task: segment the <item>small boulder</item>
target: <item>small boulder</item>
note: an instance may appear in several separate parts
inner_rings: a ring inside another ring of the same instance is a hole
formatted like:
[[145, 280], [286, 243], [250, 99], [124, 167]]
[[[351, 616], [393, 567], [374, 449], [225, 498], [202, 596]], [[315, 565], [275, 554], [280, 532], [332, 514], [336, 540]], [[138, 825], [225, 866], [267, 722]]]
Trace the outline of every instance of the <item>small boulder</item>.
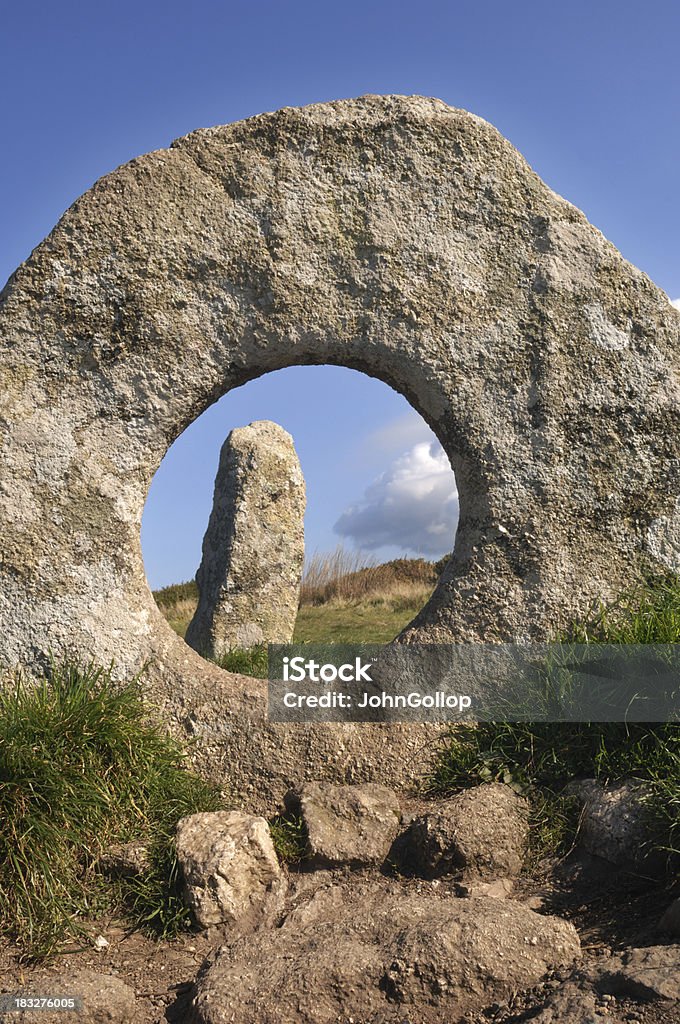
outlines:
[[[489, 881], [474, 881], [467, 884], [461, 884], [457, 886], [457, 895], [464, 897], [484, 897], [500, 899], [505, 899], [512, 895], [514, 888], [514, 879], [500, 878]], [[529, 905], [524, 900], [524, 906]]]
[[309, 857], [312, 862], [327, 867], [345, 865], [353, 866], [382, 864], [398, 831], [401, 819], [399, 802], [393, 791], [379, 784], [339, 785], [321, 782], [311, 782], [303, 785], [301, 789], [287, 798], [288, 807], [299, 808], [307, 832]]
[[275, 932], [261, 931], [219, 949], [204, 964], [197, 979], [194, 1011], [197, 1024], [257, 1024], [294, 1021], [298, 1024], [335, 1024], [340, 1020], [395, 1022], [406, 1019], [431, 1024], [449, 1024], [537, 984], [552, 970], [571, 965], [579, 955], [579, 940], [573, 925], [558, 918], [538, 915], [513, 902], [493, 899], [462, 900], [408, 892], [395, 883], [372, 882], [322, 890], [288, 916]]
[[572, 783], [567, 787], [566, 792], [574, 795], [584, 804], [578, 836], [578, 843], [589, 853], [621, 868], [642, 863], [646, 858], [646, 846], [651, 836], [651, 832], [646, 802], [649, 791], [645, 784], [633, 781], [626, 781], [611, 787], [605, 787], [597, 780], [591, 779]]
[[244, 931], [250, 930], [277, 910], [285, 888], [285, 884], [266, 819], [236, 811], [197, 813], [181, 819], [177, 826], [176, 848], [184, 879], [188, 903], [199, 926], [206, 928], [217, 925], [230, 925]]
[[398, 857], [406, 869], [427, 878], [450, 874], [462, 881], [487, 881], [512, 878], [520, 873], [528, 839], [528, 803], [508, 786], [493, 782], [468, 789], [439, 804], [431, 811], [414, 819], [398, 845]]
[[596, 1024], [600, 1019], [597, 1014], [598, 1007], [598, 997], [592, 985], [582, 978], [566, 981], [553, 991], [537, 1015], [531, 1017], [532, 1024]]
[[680, 937], [680, 898], [677, 898], [671, 903], [662, 916], [656, 929], [660, 932], [674, 936]]
[[598, 984], [601, 990], [618, 997], [629, 998], [644, 1002], [656, 1000], [680, 1000], [680, 945], [664, 945], [629, 949], [608, 963]]

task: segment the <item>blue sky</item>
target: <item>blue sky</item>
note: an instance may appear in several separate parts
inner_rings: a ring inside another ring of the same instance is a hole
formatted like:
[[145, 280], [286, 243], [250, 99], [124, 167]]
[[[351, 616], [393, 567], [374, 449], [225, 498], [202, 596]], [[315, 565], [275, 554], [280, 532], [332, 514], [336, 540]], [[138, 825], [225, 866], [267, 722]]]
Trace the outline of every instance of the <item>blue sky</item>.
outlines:
[[[528, 2], [368, 2], [193, 2], [50, 3], [28, 1], [4, 6], [0, 39], [3, 158], [0, 162], [0, 277], [3, 281], [49, 231], [66, 207], [100, 176], [137, 154], [161, 147], [194, 128], [232, 121], [266, 110], [372, 92], [434, 95], [479, 114], [494, 124], [514, 143], [549, 185], [578, 206], [625, 254], [674, 298], [680, 295], [678, 168], [680, 164], [680, 5], [670, 0], [644, 3], [574, 0], [568, 4]], [[412, 550], [429, 549], [439, 528], [442, 549], [448, 549], [446, 516], [429, 535], [414, 497], [425, 492], [440, 510], [444, 477], [438, 458], [405, 402], [382, 384], [337, 368], [296, 368], [253, 382], [219, 402], [175, 444], [153, 483], [142, 536], [149, 579], [154, 586], [192, 575], [198, 560], [220, 445], [230, 428], [258, 418], [274, 418], [294, 433], [309, 489], [308, 547], [325, 549], [338, 542], [333, 524], [354, 525], [358, 540], [387, 555], [405, 549], [409, 522], [414, 534]], [[403, 518], [387, 517], [381, 534], [380, 515], [402, 502]]]

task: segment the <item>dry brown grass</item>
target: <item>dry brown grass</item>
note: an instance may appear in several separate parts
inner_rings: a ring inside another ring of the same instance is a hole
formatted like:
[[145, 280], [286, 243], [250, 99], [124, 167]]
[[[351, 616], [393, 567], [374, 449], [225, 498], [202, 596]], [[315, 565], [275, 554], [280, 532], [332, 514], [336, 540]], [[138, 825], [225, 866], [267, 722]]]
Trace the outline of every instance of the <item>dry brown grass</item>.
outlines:
[[162, 606], [160, 608], [161, 612], [176, 632], [183, 636], [195, 612], [198, 603], [197, 598], [191, 598], [187, 597], [180, 600], [173, 604]]
[[301, 589], [300, 606], [330, 604], [343, 604], [365, 602], [375, 599], [385, 602], [398, 601], [405, 598], [413, 600], [416, 593], [423, 593], [427, 596], [435, 586], [438, 576], [433, 564], [422, 559], [398, 559], [380, 564], [360, 552], [349, 552], [339, 546], [333, 553], [312, 556], [306, 568]]
[[[424, 560], [403, 558], [380, 564], [366, 554], [339, 548], [330, 553], [313, 555], [306, 566], [301, 589], [300, 608], [296, 630], [306, 640], [342, 639], [354, 629], [366, 631], [373, 620], [380, 641], [391, 639], [426, 602], [436, 585], [441, 565]], [[183, 637], [197, 606], [197, 590], [194, 582], [170, 586], [155, 594], [160, 610], [171, 626], [179, 635]], [[335, 613], [337, 629], [333, 626]]]
[[306, 561], [301, 588], [300, 605], [324, 603], [331, 590], [338, 594], [342, 589], [342, 581], [352, 576], [375, 567], [376, 563], [374, 559], [362, 552], [356, 551], [348, 551], [339, 545], [333, 552], [325, 553], [316, 552]]

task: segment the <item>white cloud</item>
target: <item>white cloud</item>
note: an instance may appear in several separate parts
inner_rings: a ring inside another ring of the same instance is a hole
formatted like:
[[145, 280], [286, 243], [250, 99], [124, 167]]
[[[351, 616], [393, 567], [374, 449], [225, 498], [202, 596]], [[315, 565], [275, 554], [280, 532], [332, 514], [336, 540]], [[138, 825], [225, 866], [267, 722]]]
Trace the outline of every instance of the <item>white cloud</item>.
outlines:
[[445, 453], [438, 441], [420, 441], [395, 460], [386, 472], [372, 482], [366, 490], [362, 501], [346, 509], [335, 524], [334, 531], [343, 537], [351, 539], [360, 549], [373, 550], [386, 546], [398, 547], [402, 552], [430, 556], [439, 556], [452, 550], [458, 515], [458, 500], [454, 476]]
[[680, 310], [680, 298], [676, 298], [678, 299], [671, 300], [671, 304], [676, 308]]
[[435, 436], [420, 415], [413, 410], [392, 420], [383, 426], [370, 433], [362, 443], [362, 450], [381, 455], [394, 455], [423, 441], [436, 441]]

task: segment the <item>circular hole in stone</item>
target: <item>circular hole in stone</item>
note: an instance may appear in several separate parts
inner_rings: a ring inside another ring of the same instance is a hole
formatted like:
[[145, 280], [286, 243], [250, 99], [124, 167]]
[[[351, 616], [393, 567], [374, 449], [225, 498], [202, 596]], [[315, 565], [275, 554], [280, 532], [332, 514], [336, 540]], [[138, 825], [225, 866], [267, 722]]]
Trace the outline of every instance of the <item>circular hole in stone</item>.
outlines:
[[[227, 394], [195, 420], [169, 449], [151, 484], [144, 511], [141, 539], [147, 577], [160, 610], [176, 632], [183, 637], [197, 607], [196, 574], [211, 513], [221, 449], [231, 431], [261, 420], [273, 421], [291, 435], [305, 482], [304, 550], [305, 557], [299, 608], [294, 616], [294, 641], [389, 642], [404, 628], [427, 601], [453, 545], [459, 512], [455, 479], [446, 454], [427, 424], [403, 396], [382, 382], [356, 370], [327, 365], [292, 367], [268, 373]], [[202, 652], [227, 668], [253, 674], [242, 651], [259, 646], [247, 632], [245, 641]], [[251, 518], [249, 528], [237, 527], [233, 545], [250, 543], [259, 524]], [[214, 516], [224, 516], [224, 509], [215, 507]], [[226, 657], [226, 646], [237, 649]]]

